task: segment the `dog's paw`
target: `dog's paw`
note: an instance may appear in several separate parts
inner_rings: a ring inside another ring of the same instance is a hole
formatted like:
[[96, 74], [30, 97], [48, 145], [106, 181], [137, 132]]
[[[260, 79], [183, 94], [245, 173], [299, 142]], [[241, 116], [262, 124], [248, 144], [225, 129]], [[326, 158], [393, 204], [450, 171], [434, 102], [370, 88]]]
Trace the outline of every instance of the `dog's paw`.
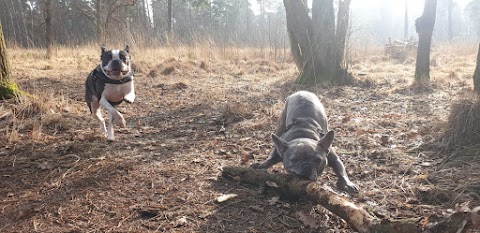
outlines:
[[131, 93], [127, 94], [124, 98], [124, 100], [128, 103], [133, 103], [135, 99], [135, 97], [136, 97], [134, 93]]
[[343, 181], [339, 180], [337, 183], [337, 187], [341, 190], [347, 192], [349, 194], [357, 194], [360, 190], [360, 189], [357, 185], [350, 181]]
[[116, 124], [121, 126], [122, 127], [126, 127], [126, 122], [122, 114], [118, 112], [116, 112], [116, 114], [114, 116], [113, 122]]

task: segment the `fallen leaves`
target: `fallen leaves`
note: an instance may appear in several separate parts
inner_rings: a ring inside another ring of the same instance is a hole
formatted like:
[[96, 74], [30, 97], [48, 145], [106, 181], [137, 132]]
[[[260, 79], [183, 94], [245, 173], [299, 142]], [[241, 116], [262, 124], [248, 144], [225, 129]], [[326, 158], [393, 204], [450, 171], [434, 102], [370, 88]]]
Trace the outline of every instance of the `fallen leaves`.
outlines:
[[318, 229], [319, 227], [319, 225], [315, 219], [309, 214], [302, 211], [300, 211], [296, 213], [296, 215], [301, 222], [306, 226], [313, 229]]

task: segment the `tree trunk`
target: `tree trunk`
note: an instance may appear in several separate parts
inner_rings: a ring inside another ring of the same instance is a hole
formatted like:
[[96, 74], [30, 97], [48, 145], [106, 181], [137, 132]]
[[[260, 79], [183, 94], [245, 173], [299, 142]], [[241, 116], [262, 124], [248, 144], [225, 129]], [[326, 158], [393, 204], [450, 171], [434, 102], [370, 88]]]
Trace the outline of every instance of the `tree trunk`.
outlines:
[[332, 83], [341, 82], [346, 73], [345, 54], [346, 35], [348, 27], [348, 16], [350, 0], [340, 0], [339, 21], [337, 31], [335, 31], [335, 17], [333, 5], [333, 0], [314, 0], [312, 3], [312, 17], [309, 16], [306, 1], [302, 0], [283, 0], [286, 12], [287, 28], [291, 46], [291, 51], [296, 64], [300, 72], [299, 77], [297, 81], [302, 84], [323, 83]]
[[423, 14], [415, 22], [416, 31], [419, 36], [419, 42], [417, 52], [417, 56], [415, 74], [415, 82], [417, 83], [428, 82], [430, 79], [430, 54], [431, 40], [436, 16], [436, 12], [437, 0], [426, 0]]
[[452, 21], [452, 16], [453, 4], [453, 0], [448, 0], [448, 32], [449, 40], [450, 42], [453, 38]]
[[443, 221], [438, 221], [438, 216], [435, 215], [431, 220], [428, 216], [424, 221], [430, 225], [420, 226], [418, 219], [390, 220], [377, 218], [361, 207], [350, 201], [345, 197], [336, 193], [332, 190], [309, 180], [302, 180], [293, 175], [285, 174], [269, 174], [265, 169], [254, 169], [243, 167], [224, 167], [222, 170], [222, 176], [227, 179], [242, 183], [246, 183], [258, 187], [270, 187], [279, 193], [283, 198], [292, 200], [305, 197], [315, 204], [321, 205], [336, 215], [343, 219], [355, 230], [361, 233], [373, 232], [392, 233], [410, 233], [433, 232], [438, 233], [465, 232], [470, 229], [478, 229], [480, 224], [480, 206], [471, 210], [468, 208], [461, 209], [454, 213]]
[[405, 0], [405, 7], [404, 24], [404, 41], [407, 41], [409, 39], [408, 36], [409, 25], [408, 18], [408, 0]]
[[314, 66], [309, 64], [314, 60], [311, 58], [312, 50], [310, 43], [310, 36], [309, 34], [312, 30], [312, 24], [311, 20], [308, 15], [308, 10], [306, 6], [303, 1], [299, 0], [284, 0], [284, 4], [286, 12], [287, 30], [289, 35], [291, 46], [292, 54], [298, 69], [302, 72], [305, 67]]
[[21, 38], [22, 39], [21, 42], [23, 47], [29, 47], [29, 35], [27, 29], [25, 20], [25, 16], [22, 4], [23, 3], [19, 0], [17, 0], [16, 3], [16, 8], [18, 8], [18, 17], [20, 18], [18, 23], [21, 24], [21, 29], [22, 33], [24, 33]]
[[339, 0], [339, 6], [337, 20], [336, 43], [337, 41], [336, 53], [337, 53], [336, 57], [337, 61], [334, 62], [339, 65], [341, 69], [346, 70], [346, 49], [347, 33], [349, 25], [348, 26], [349, 20], [349, 16], [350, 6], [351, 0]]
[[314, 83], [319, 82], [333, 83], [337, 77], [336, 73], [340, 70], [340, 66], [337, 62], [338, 60], [336, 51], [335, 32], [335, 15], [333, 5], [333, 0], [314, 0], [312, 3], [312, 19], [313, 29], [310, 34], [311, 48], [314, 53], [312, 57], [314, 60], [310, 63], [313, 65], [305, 68], [309, 68], [300, 81], [303, 83]]
[[97, 43], [100, 45], [105, 45], [104, 31], [103, 24], [102, 11], [102, 7], [103, 1], [101, 0], [97, 0], [96, 3], [96, 25], [96, 33]]
[[6, 47], [2, 26], [0, 21], [0, 99], [7, 99], [12, 98], [17, 96], [21, 93], [15, 83], [10, 81], [8, 62], [7, 63]]
[[45, 25], [46, 29], [45, 33], [45, 37], [47, 52], [47, 57], [49, 60], [52, 56], [52, 15], [51, 0], [46, 0], [45, 3]]
[[173, 24], [173, 22], [172, 17], [173, 19], [172, 10], [172, 0], [168, 0], [167, 7], [167, 43], [168, 41], [169, 43], [172, 38]]
[[476, 66], [473, 77], [474, 83], [474, 90], [478, 93], [480, 93], [480, 45], [479, 43], [479, 47], [477, 55], [477, 59]]

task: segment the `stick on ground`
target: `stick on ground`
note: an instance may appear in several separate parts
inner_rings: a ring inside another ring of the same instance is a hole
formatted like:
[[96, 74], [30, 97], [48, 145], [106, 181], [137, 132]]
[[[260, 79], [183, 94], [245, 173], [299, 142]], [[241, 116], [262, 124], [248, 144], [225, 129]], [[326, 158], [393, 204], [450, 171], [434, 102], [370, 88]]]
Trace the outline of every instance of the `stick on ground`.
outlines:
[[343, 219], [355, 230], [362, 233], [371, 232], [396, 233], [437, 232], [464, 232], [468, 229], [478, 229], [479, 225], [480, 213], [477, 206], [474, 210], [464, 209], [453, 214], [447, 219], [439, 223], [426, 225], [410, 219], [404, 220], [382, 220], [370, 214], [366, 210], [352, 202], [346, 198], [336, 193], [330, 188], [321, 186], [319, 183], [300, 179], [295, 176], [287, 174], [271, 174], [262, 169], [254, 169], [243, 167], [233, 167], [229, 166], [223, 168], [222, 176], [227, 179], [258, 186], [265, 186], [266, 182], [274, 182], [278, 188], [275, 188], [278, 193], [284, 197], [291, 198], [305, 197], [314, 203], [321, 205], [336, 215]]

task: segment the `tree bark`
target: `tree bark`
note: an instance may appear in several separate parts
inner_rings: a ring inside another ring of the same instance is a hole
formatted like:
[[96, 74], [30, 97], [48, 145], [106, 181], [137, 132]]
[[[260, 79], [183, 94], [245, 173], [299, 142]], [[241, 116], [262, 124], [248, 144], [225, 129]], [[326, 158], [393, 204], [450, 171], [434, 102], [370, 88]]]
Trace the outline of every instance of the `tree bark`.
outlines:
[[291, 46], [292, 54], [298, 69], [302, 72], [308, 70], [309, 74], [306, 76], [310, 75], [310, 70], [313, 69], [313, 64], [314, 59], [312, 57], [314, 53], [313, 53], [310, 41], [311, 41], [310, 34], [312, 30], [312, 23], [310, 18], [308, 15], [308, 8], [302, 0], [284, 0], [284, 4], [286, 12], [287, 30], [289, 35]]
[[287, 28], [291, 46], [291, 51], [296, 64], [300, 72], [299, 77], [297, 81], [302, 84], [323, 83], [334, 83], [343, 82], [342, 78], [346, 77], [345, 53], [346, 35], [348, 27], [348, 17], [350, 0], [339, 0], [340, 5], [337, 31], [335, 28], [335, 17], [333, 5], [333, 0], [313, 0], [312, 5], [312, 17], [309, 16], [306, 1], [302, 0], [283, 0], [286, 12]]
[[426, 0], [423, 14], [415, 22], [416, 31], [419, 36], [419, 42], [417, 52], [417, 56], [415, 74], [415, 82], [417, 83], [428, 82], [430, 79], [430, 54], [431, 42], [436, 15], [437, 0]]
[[271, 187], [281, 194], [282, 197], [290, 200], [305, 197], [315, 204], [319, 204], [343, 219], [355, 230], [361, 233], [373, 232], [392, 233], [403, 233], [407, 232], [411, 233], [430, 232], [442, 233], [453, 232], [463, 232], [468, 229], [478, 229], [480, 224], [480, 208], [478, 207], [471, 210], [467, 208], [460, 210], [453, 214], [445, 220], [437, 223], [428, 222], [432, 226], [422, 226], [418, 223], [418, 219], [392, 220], [382, 220], [372, 215], [361, 207], [350, 201], [343, 196], [339, 195], [329, 188], [322, 186], [318, 183], [307, 180], [303, 180], [299, 179], [295, 176], [287, 174], [269, 174], [265, 169], [254, 169], [243, 167], [223, 167], [222, 176], [227, 179], [242, 183], [246, 183], [260, 187]]
[[311, 49], [313, 52], [313, 56], [311, 56], [312, 62], [310, 62], [311, 66], [304, 67], [307, 68], [300, 80], [301, 83], [316, 83], [318, 82], [333, 83], [337, 77], [337, 73], [340, 69], [340, 65], [336, 62], [338, 61], [336, 50], [335, 33], [335, 15], [333, 5], [333, 0], [314, 0], [312, 3], [312, 29], [310, 37]]
[[18, 88], [15, 83], [10, 81], [8, 61], [7, 62], [6, 47], [2, 26], [0, 21], [0, 99], [9, 99], [17, 96], [21, 94]]
[[477, 54], [477, 59], [476, 66], [473, 77], [474, 83], [474, 90], [478, 93], [480, 93], [480, 45], [479, 43], [479, 48]]

